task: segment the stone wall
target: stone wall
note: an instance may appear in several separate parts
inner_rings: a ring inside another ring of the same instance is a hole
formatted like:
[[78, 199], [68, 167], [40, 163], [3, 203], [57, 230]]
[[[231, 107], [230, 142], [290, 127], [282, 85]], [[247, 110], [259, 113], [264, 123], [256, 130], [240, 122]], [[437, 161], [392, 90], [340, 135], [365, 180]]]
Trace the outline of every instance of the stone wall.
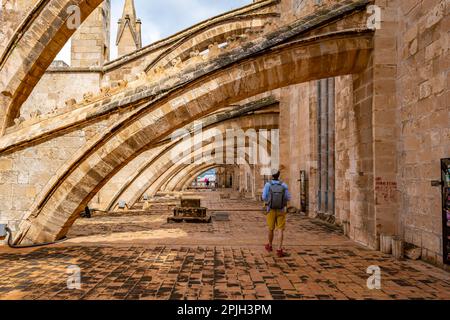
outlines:
[[103, 66], [105, 62], [109, 61], [110, 57], [110, 25], [111, 5], [110, 0], [105, 0], [101, 5], [96, 8], [77, 30], [71, 38], [71, 67], [82, 67]]
[[[423, 258], [437, 264], [442, 263], [442, 220], [440, 188], [432, 187], [431, 180], [440, 180], [440, 159], [450, 157], [450, 123], [448, 78], [449, 62], [448, 47], [449, 12], [445, 1], [376, 1], [382, 9], [381, 28], [376, 31], [373, 67], [361, 74], [336, 78], [336, 223], [350, 223], [349, 237], [367, 246], [377, 248], [377, 237], [382, 233], [402, 236], [405, 241], [423, 248]], [[298, 206], [299, 200], [298, 170], [306, 169], [309, 173], [310, 214], [314, 215], [317, 182], [315, 149], [317, 144], [314, 101], [307, 102], [309, 93], [313, 92], [305, 85], [283, 88], [280, 109], [280, 123], [290, 124], [281, 127], [281, 155], [283, 179], [289, 183], [293, 196], [292, 205]], [[309, 109], [310, 120], [306, 122], [297, 112], [303, 108]], [[293, 10], [285, 15], [291, 18], [296, 14]], [[285, 1], [283, 6], [293, 6], [293, 2]], [[302, 12], [308, 8], [306, 1]], [[310, 151], [306, 150], [309, 141]]]
[[353, 78], [350, 74], [349, 76], [340, 77], [336, 78], [336, 86], [335, 90], [336, 96], [336, 148], [335, 152], [336, 164], [336, 203], [335, 201], [336, 219], [338, 224], [346, 223], [350, 221], [350, 199], [351, 195], [350, 190], [350, 156], [348, 142], [350, 139], [351, 133], [350, 131], [353, 101]]
[[61, 109], [65, 107], [65, 102], [70, 99], [74, 99], [79, 102], [83, 100], [83, 95], [88, 92], [96, 93], [100, 91], [101, 74], [96, 72], [80, 72], [72, 71], [68, 72], [62, 71], [51, 71], [45, 73], [34, 89], [32, 93], [25, 103], [21, 106], [21, 116], [25, 119], [29, 119], [32, 112], [39, 110], [43, 115], [48, 114], [57, 109]]
[[314, 99], [316, 95], [315, 86], [316, 82], [310, 82], [281, 89], [280, 110], [280, 139], [281, 143], [280, 150], [280, 156], [282, 179], [288, 184], [292, 198], [290, 205], [300, 209], [300, 170], [306, 170], [308, 179], [314, 178], [314, 172], [311, 171], [317, 166], [313, 159], [313, 145], [311, 139], [315, 136], [313, 130], [315, 120], [311, 116], [311, 112], [314, 107]]
[[[437, 264], [442, 262], [442, 226], [440, 189], [431, 186], [431, 181], [440, 179], [440, 159], [450, 157], [450, 119], [448, 79], [449, 61], [449, 25], [447, 0], [415, 0], [409, 1], [385, 0], [374, 2], [382, 7], [381, 29], [376, 31], [374, 39], [375, 50], [369, 67], [362, 73], [335, 78], [335, 101], [336, 107], [335, 138], [336, 180], [335, 215], [337, 224], [348, 223], [350, 238], [371, 248], [377, 248], [378, 236], [383, 233], [402, 236], [404, 240], [423, 248], [423, 258]], [[107, 122], [103, 121], [13, 153], [0, 155], [0, 223], [7, 223], [13, 226], [21, 219], [50, 179], [65, 162], [94, 135], [105, 128]], [[309, 214], [315, 217], [317, 208], [318, 176], [318, 110], [317, 81], [280, 89], [280, 148], [282, 179], [289, 184], [292, 197], [291, 206], [300, 207], [300, 170], [306, 171], [309, 182]], [[63, 70], [47, 72], [22, 109], [22, 116], [27, 119], [31, 112], [38, 109], [44, 114], [64, 105], [64, 101], [70, 98], [82, 100], [84, 92], [98, 92], [102, 80], [99, 72], [75, 72], [72, 68], [70, 75]], [[232, 167], [234, 191], [247, 191], [255, 197], [263, 184], [257, 168]], [[292, 20], [333, 1], [287, 1], [282, 1], [284, 21]], [[155, 56], [149, 54], [132, 61], [123, 69], [111, 67], [106, 81], [137, 73]], [[124, 170], [111, 185], [103, 189], [94, 202], [104, 205], [114, 189], [129, 177]], [[135, 162], [128, 170], [135, 170], [143, 163]], [[7, 39], [10, 26], [6, 26], [2, 38]]]
[[399, 13], [398, 52], [397, 98], [398, 102], [398, 123], [400, 134], [397, 153], [399, 171], [398, 176], [400, 195], [400, 220], [405, 240], [423, 248], [423, 258], [434, 263], [442, 263], [442, 217], [440, 188], [432, 187], [431, 180], [440, 180], [440, 159], [450, 157], [450, 104], [448, 71], [450, 66], [449, 39], [450, 22], [448, 1], [431, 0], [399, 1], [398, 9]]
[[[343, 153], [347, 153], [349, 160], [346, 177], [349, 187], [350, 195], [349, 199], [350, 215], [350, 238], [360, 243], [373, 248], [377, 248], [376, 230], [374, 208], [374, 190], [373, 137], [372, 114], [373, 109], [372, 68], [370, 68], [362, 73], [357, 75], [353, 75], [352, 93], [353, 99], [353, 103], [348, 113], [349, 125], [349, 135], [347, 140], [344, 140]], [[341, 170], [343, 164], [338, 164]]]
[[[372, 124], [372, 67], [360, 75], [352, 75], [335, 78], [335, 108], [336, 118], [334, 126], [335, 136], [335, 165], [336, 169], [335, 178], [336, 184], [335, 207], [336, 223], [350, 222], [351, 230], [349, 236], [354, 240], [371, 247], [376, 247], [376, 235], [373, 191], [374, 181], [373, 177]], [[300, 170], [306, 171], [308, 180], [308, 214], [313, 217], [317, 215], [318, 204], [317, 199], [319, 178], [318, 173], [318, 95], [318, 81], [316, 81], [281, 89], [280, 108], [280, 147], [282, 175], [283, 180], [289, 185], [292, 196], [291, 206], [300, 208]]]
[[93, 137], [99, 132], [105, 129], [108, 120], [99, 122], [57, 137], [50, 140], [13, 153], [0, 155], [0, 201], [3, 205], [0, 209], [0, 223], [6, 223], [14, 230], [22, 219], [28, 213], [33, 203], [40, 195], [45, 186], [61, 167], [81, 148]]
[[[373, 180], [371, 120], [372, 110], [371, 67], [365, 73], [358, 75], [352, 75], [336, 78], [335, 85], [335, 111], [336, 115], [335, 128], [335, 163], [336, 169], [335, 178], [336, 184], [335, 207], [336, 223], [350, 222], [351, 228], [350, 237], [356, 241], [371, 247], [376, 247], [375, 228], [373, 206]], [[290, 205], [300, 208], [300, 170], [306, 171], [308, 180], [308, 214], [314, 218], [317, 214], [318, 205], [317, 200], [319, 178], [318, 173], [318, 95], [318, 81], [307, 83], [282, 89], [280, 104], [280, 123], [281, 159], [283, 180], [288, 183], [292, 194], [292, 200]]]

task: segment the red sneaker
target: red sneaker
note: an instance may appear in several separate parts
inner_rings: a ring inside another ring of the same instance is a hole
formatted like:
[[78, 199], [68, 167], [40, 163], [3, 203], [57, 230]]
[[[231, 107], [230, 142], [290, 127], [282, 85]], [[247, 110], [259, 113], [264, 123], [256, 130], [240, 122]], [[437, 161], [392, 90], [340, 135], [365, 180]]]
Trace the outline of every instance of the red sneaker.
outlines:
[[281, 258], [288, 256], [288, 255], [283, 249], [279, 249], [278, 251], [277, 249], [277, 256]]
[[271, 252], [273, 251], [273, 247], [269, 244], [268, 243], [265, 247], [266, 251]]

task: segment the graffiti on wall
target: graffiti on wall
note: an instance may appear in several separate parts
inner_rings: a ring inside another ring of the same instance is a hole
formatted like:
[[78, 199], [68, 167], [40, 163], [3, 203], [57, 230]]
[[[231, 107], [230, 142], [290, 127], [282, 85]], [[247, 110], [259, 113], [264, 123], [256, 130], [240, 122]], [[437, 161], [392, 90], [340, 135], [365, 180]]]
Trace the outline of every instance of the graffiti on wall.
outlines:
[[379, 177], [377, 177], [375, 183], [376, 199], [376, 203], [379, 204], [396, 202], [397, 192], [397, 182], [391, 181], [386, 181]]

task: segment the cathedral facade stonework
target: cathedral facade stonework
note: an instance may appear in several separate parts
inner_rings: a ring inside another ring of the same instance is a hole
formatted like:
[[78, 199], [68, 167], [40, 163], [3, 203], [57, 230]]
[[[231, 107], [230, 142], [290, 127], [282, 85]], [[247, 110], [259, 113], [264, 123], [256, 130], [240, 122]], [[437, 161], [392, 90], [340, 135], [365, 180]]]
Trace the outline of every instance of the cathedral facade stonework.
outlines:
[[[450, 158], [449, 53], [449, 10], [447, 1], [353, 0], [333, 1], [262, 0], [212, 18], [155, 43], [143, 45], [141, 33], [146, 31], [132, 0], [125, 0], [117, 35], [111, 35], [111, 1], [18, 1], [15, 7], [6, 10], [7, 0], [1, 16], [0, 53], [0, 128], [0, 224], [7, 224], [13, 231], [16, 245], [55, 241], [64, 237], [86, 206], [102, 211], [119, 210], [119, 202], [124, 201], [130, 209], [140, 208], [160, 194], [180, 196], [189, 189], [197, 176], [210, 169], [217, 169], [217, 187], [258, 201], [268, 173], [262, 173], [264, 164], [251, 164], [248, 152], [238, 164], [172, 162], [168, 149], [183, 148], [183, 140], [170, 140], [172, 133], [181, 128], [190, 130], [195, 121], [204, 123], [204, 132], [224, 132], [231, 129], [278, 130], [279, 134], [263, 150], [279, 160], [282, 178], [289, 185], [292, 196], [290, 207], [313, 218], [319, 218], [343, 228], [350, 239], [373, 250], [380, 250], [381, 237], [397, 237], [408, 247], [420, 248], [422, 259], [444, 268], [446, 247], [441, 188], [431, 182], [441, 180], [441, 159]], [[65, 2], [76, 2], [81, 11], [83, 23], [77, 30], [67, 30], [60, 20], [64, 16]], [[187, 157], [217, 152], [206, 139], [187, 151]], [[70, 65], [53, 59], [69, 38], [72, 39]], [[115, 37], [119, 56], [111, 60], [110, 37]], [[224, 144], [224, 153], [235, 152], [235, 146]]]

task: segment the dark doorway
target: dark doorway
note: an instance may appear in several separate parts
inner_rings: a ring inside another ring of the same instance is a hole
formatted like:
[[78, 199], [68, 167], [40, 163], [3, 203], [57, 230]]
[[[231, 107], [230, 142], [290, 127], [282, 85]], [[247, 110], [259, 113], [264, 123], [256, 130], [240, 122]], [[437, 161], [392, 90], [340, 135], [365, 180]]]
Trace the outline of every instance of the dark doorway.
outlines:
[[444, 256], [443, 259], [445, 264], [450, 264], [450, 256], [449, 251], [450, 253], [450, 158], [448, 159], [444, 159], [441, 161], [442, 181], [442, 193], [443, 205], [442, 203], [443, 211], [443, 252]]

